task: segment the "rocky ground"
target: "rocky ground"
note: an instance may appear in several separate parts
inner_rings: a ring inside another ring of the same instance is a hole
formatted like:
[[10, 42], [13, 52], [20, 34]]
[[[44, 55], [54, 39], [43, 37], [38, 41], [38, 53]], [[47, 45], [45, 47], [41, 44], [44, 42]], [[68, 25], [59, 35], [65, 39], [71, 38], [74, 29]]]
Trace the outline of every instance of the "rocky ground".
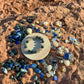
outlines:
[[[57, 83], [53, 81], [52, 81], [51, 77], [49, 80], [47, 80], [46, 84], [84, 84], [84, 39], [83, 41], [84, 37], [84, 0], [61, 0], [57, 0], [49, 2], [49, 1], [47, 2], [39, 0], [0, 0], [0, 63], [6, 60], [6, 59], [11, 58], [8, 54], [7, 52], [10, 48], [9, 45], [10, 45], [7, 41], [7, 36], [13, 31], [13, 27], [15, 27], [15, 24], [21, 19], [26, 19], [24, 18], [28, 15], [35, 15], [38, 17], [34, 20], [54, 22], [59, 20], [63, 22], [63, 28], [62, 26], [61, 30], [64, 34], [64, 38], [67, 38], [67, 36], [71, 35], [75, 37], [76, 38], [80, 39], [80, 45], [78, 47], [74, 47], [74, 45], [68, 45], [70, 44], [65, 45], [64, 43], [61, 44], [66, 46], [73, 52], [75, 56], [75, 64], [74, 64], [67, 68], [68, 69], [66, 73], [59, 73], [58, 80], [58, 82]], [[17, 82], [13, 82], [13, 81], [9, 79], [9, 75], [13, 72], [8, 73], [8, 75], [4, 75], [0, 69], [0, 84], [18, 84]], [[32, 68], [30, 71], [30, 75], [28, 74], [25, 75], [22, 80], [23, 84], [28, 84], [29, 81], [30, 83], [30, 78], [32, 77], [33, 73]], [[22, 57], [23, 57], [20, 50], [20, 45], [16, 46], [15, 44], [14, 48], [17, 48], [19, 52], [17, 58]], [[0, 66], [1, 68], [1, 64]]]

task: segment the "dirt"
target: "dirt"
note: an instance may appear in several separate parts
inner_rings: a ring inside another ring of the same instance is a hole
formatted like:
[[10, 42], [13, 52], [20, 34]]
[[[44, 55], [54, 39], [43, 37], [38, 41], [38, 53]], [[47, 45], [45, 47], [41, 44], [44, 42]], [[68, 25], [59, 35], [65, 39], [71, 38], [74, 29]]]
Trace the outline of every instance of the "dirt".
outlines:
[[[9, 45], [11, 44], [7, 42], [7, 36], [15, 29], [13, 29], [18, 22], [18, 20], [26, 18], [27, 15], [35, 15], [38, 17], [35, 20], [35, 21], [40, 20], [38, 21], [43, 21], [54, 22], [59, 20], [62, 21], [64, 27], [60, 28], [63, 33], [63, 39], [65, 39], [70, 35], [75, 38], [80, 39], [80, 45], [78, 47], [74, 47], [74, 45], [72, 44], [68, 44], [66, 45], [63, 41], [62, 44], [66, 47], [68, 47], [71, 52], [75, 55], [75, 63], [73, 64], [69, 67], [67, 67], [67, 72], [65, 73], [58, 72], [58, 81], [56, 82], [52, 81], [52, 78], [49, 78], [45, 84], [84, 84], [84, 0], [59, 0], [50, 1], [38, 0], [0, 0], [0, 63], [1, 63], [8, 59], [9, 58], [11, 58], [11, 56], [9, 56], [7, 52], [10, 48]], [[9, 72], [8, 75], [4, 75], [0, 69], [0, 84], [18, 84], [18, 82], [15, 82], [10, 79], [9, 78], [10, 74], [14, 73], [13, 72]], [[35, 73], [34, 73], [32, 69], [29, 69], [29, 73], [25, 74], [25, 76], [22, 80], [23, 84], [28, 84], [32, 81], [31, 78]], [[12, 47], [17, 49], [19, 53], [16, 58], [22, 57], [23, 59], [24, 57], [21, 52], [20, 48], [20, 44], [18, 45], [14, 44], [14, 47]], [[1, 64], [0, 65], [1, 68]]]

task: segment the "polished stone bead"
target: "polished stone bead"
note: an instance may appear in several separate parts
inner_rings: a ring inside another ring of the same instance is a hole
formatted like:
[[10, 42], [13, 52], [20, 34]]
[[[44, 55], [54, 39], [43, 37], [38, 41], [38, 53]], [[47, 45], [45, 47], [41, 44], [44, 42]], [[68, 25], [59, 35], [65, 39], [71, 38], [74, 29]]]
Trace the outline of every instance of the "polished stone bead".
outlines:
[[3, 67], [1, 67], [2, 71], [6, 74], [8, 73], [7, 69]]
[[22, 74], [23, 73], [27, 73], [27, 70], [25, 69], [21, 69]]
[[49, 28], [45, 26], [44, 28], [46, 29]]
[[35, 82], [38, 78], [36, 74], [33, 79], [34, 79]]
[[54, 75], [53, 80], [56, 81], [58, 80], [56, 75], [55, 77]]
[[53, 46], [52, 45], [52, 49], [55, 50], [57, 48]]
[[64, 55], [64, 59], [67, 60], [69, 60], [71, 55], [71, 53], [65, 53]]
[[54, 65], [57, 61], [58, 60], [52, 60], [52, 62]]
[[56, 27], [53, 26], [52, 28], [54, 31]]
[[19, 41], [14, 42], [17, 44], [18, 44], [21, 42]]
[[38, 65], [34, 63], [30, 65], [30, 68], [36, 68], [37, 66]]
[[39, 60], [40, 63], [42, 63], [46, 61], [42, 59], [43, 60]]
[[48, 65], [47, 67], [47, 71], [51, 71], [52, 67], [52, 65]]
[[13, 68], [13, 63], [12, 63], [8, 66], [11, 68]]
[[52, 41], [56, 41], [56, 38], [52, 38]]
[[37, 29], [34, 31], [37, 33], [40, 31]]
[[41, 73], [40, 76], [42, 79], [44, 77], [44, 73]]
[[46, 32], [49, 32], [47, 29]]
[[32, 26], [32, 30], [36, 29], [34, 28], [36, 27]]
[[40, 69], [36, 68], [35, 69], [36, 74], [37, 73], [41, 73]]

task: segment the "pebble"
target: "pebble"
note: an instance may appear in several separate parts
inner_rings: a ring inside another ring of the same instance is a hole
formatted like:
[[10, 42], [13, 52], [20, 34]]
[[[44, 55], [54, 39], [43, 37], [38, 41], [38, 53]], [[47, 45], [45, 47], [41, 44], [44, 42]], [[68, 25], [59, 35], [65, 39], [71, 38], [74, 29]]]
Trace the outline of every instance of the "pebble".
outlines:
[[71, 53], [65, 53], [64, 55], [64, 59], [67, 60], [69, 60], [71, 55]]
[[68, 40], [66, 38], [65, 43], [68, 43]]
[[1, 67], [2, 71], [6, 74], [8, 73], [7, 69], [3, 67]]
[[51, 75], [52, 74], [46, 73], [46, 76], [49, 78]]
[[67, 66], [71, 65], [70, 64], [70, 61], [68, 60], [64, 60], [64, 64]]
[[36, 74], [33, 79], [34, 79], [35, 82], [38, 78]]
[[65, 48], [64, 51], [65, 53], [69, 53], [69, 49], [67, 48]]
[[56, 21], [55, 24], [56, 26], [61, 27], [62, 27], [62, 22], [60, 21]]
[[62, 71], [65, 72], [66, 72], [66, 67], [63, 67]]
[[52, 41], [56, 41], [56, 38], [52, 38]]
[[41, 73], [40, 69], [36, 68], [35, 69], [36, 74], [37, 73]]
[[28, 28], [27, 31], [28, 34], [32, 34], [32, 29], [30, 28]]
[[58, 62], [62, 64], [64, 61], [62, 60], [58, 60], [60, 61]]
[[36, 68], [37, 66], [38, 65], [34, 63], [30, 65], [30, 68]]
[[52, 69], [52, 65], [48, 65], [47, 67], [47, 71], [51, 71]]
[[25, 69], [21, 69], [21, 72], [26, 73], [27, 73], [27, 70]]
[[43, 29], [42, 34], [45, 34], [45, 30], [44, 31]]
[[44, 77], [44, 73], [41, 73], [40, 76], [42, 79]]
[[48, 25], [48, 22], [43, 22], [43, 25], [46, 26]]
[[51, 71], [48, 73], [52, 76], [54, 76], [54, 73], [55, 72]]
[[59, 45], [60, 44], [56, 41], [53, 41], [53, 46], [58, 47]]
[[40, 63], [42, 63], [46, 61], [42, 59], [43, 60], [39, 60]]
[[52, 29], [55, 30], [57, 28], [53, 26]]
[[39, 81], [35, 81], [35, 84], [40, 84], [40, 82]]
[[58, 80], [56, 75], [55, 77], [54, 75], [53, 80], [56, 81]]

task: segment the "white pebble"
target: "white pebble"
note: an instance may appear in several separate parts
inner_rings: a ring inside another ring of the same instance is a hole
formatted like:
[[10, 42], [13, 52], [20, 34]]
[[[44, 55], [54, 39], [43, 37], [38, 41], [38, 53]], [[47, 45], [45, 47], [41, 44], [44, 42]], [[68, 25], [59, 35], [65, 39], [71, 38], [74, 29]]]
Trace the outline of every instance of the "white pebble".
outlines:
[[66, 47], [64, 50], [65, 53], [68, 53], [69, 51], [68, 47], [67, 49]]
[[44, 22], [43, 25], [46, 26], [48, 25], [48, 22]]
[[46, 76], [48, 77], [52, 76], [48, 73], [46, 73]]
[[68, 60], [64, 60], [64, 64], [67, 66], [71, 65], [70, 64], [70, 61]]
[[53, 45], [56, 47], [60, 46], [58, 45], [60, 44], [56, 41], [53, 41]]
[[62, 22], [61, 21], [57, 21], [56, 23], [55, 21], [55, 25], [59, 26], [57, 27], [62, 27]]
[[52, 65], [48, 65], [47, 67], [47, 71], [51, 71], [52, 67]]
[[66, 38], [65, 43], [68, 43], [68, 40]]
[[43, 30], [42, 33], [45, 34], [45, 30]]
[[28, 34], [32, 34], [32, 29], [30, 28], [28, 28], [27, 31]]

